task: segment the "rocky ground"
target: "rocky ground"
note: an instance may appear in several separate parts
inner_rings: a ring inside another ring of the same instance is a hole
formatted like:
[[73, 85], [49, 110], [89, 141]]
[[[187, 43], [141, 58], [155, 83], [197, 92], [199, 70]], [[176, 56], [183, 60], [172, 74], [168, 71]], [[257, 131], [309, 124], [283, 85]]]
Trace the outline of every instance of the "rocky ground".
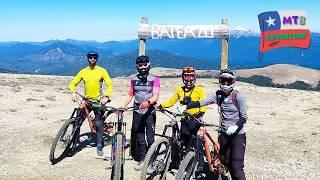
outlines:
[[[95, 159], [95, 148], [85, 148], [73, 156], [66, 158], [55, 165], [51, 165], [48, 157], [52, 141], [65, 119], [69, 117], [73, 109], [77, 104], [71, 102], [67, 87], [72, 77], [40, 76], [26, 75], [0, 74], [0, 137], [1, 141], [0, 150], [0, 179], [110, 179], [110, 162]], [[236, 86], [238, 90], [243, 92], [247, 99], [249, 119], [245, 128], [247, 132], [247, 145], [245, 161], [245, 170], [247, 179], [315, 179], [320, 177], [319, 169], [320, 151], [320, 92], [298, 90], [261, 87], [239, 82]], [[111, 105], [119, 106], [127, 92], [128, 78], [114, 78], [114, 91]], [[169, 98], [177, 85], [181, 84], [181, 79], [163, 79], [161, 81], [161, 93], [160, 102]], [[210, 79], [197, 79], [197, 83], [203, 87], [208, 94], [213, 93], [218, 87], [217, 81]], [[139, 178], [139, 172], [133, 170], [134, 164], [133, 160], [127, 160], [125, 166], [125, 179]], [[212, 105], [204, 117], [206, 121], [218, 124], [218, 115], [216, 106]], [[168, 118], [158, 113], [156, 131], [161, 131]], [[82, 133], [90, 132], [86, 122], [82, 128]], [[131, 124], [131, 114], [127, 113], [124, 118]], [[216, 138], [216, 132], [209, 128], [212, 135]], [[174, 179], [173, 175], [168, 175], [168, 179]], [[128, 126], [128, 137], [130, 134], [130, 126]], [[109, 145], [103, 150], [108, 151]], [[174, 106], [171, 110], [175, 110]]]

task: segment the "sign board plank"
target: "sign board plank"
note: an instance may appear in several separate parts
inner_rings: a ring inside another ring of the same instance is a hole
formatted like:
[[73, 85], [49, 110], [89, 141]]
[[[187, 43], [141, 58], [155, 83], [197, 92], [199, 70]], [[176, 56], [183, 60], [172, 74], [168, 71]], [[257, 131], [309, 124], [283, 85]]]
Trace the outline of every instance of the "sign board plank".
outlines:
[[229, 26], [225, 24], [217, 25], [169, 25], [147, 24], [141, 23], [139, 24], [138, 35], [139, 39], [154, 39], [173, 38], [177, 39], [196, 38], [217, 38], [228, 39], [230, 36], [230, 28]]

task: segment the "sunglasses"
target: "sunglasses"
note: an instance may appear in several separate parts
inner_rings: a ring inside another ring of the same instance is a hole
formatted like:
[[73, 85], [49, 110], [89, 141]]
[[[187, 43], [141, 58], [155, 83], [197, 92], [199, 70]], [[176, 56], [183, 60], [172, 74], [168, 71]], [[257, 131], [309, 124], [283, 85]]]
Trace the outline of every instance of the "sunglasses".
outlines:
[[195, 79], [195, 75], [183, 75], [183, 79], [187, 80], [191, 80]]
[[138, 68], [147, 68], [149, 65], [149, 63], [145, 62], [146, 63], [141, 63], [137, 64]]
[[93, 56], [89, 57], [88, 58], [88, 59], [92, 59], [97, 60], [97, 57]]
[[232, 78], [227, 78], [221, 77], [220, 76], [219, 81], [221, 84], [225, 84], [230, 85], [234, 83], [236, 81]]

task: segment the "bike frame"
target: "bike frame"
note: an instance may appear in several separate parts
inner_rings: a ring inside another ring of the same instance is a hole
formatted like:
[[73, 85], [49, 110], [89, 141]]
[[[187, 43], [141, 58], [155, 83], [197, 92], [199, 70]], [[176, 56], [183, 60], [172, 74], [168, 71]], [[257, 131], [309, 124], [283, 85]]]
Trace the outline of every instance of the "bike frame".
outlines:
[[[155, 133], [156, 136], [164, 137], [168, 139], [170, 140], [168, 141], [175, 141], [179, 139], [180, 139], [179, 129], [178, 124], [177, 122], [173, 122], [170, 124], [165, 125], [164, 129], [162, 133], [163, 134], [159, 134]], [[172, 136], [170, 136], [166, 135], [166, 133], [169, 128], [172, 128]]]
[[85, 120], [86, 118], [88, 121], [91, 132], [95, 133], [95, 131], [93, 123], [93, 119], [90, 117], [89, 112], [89, 99], [88, 99], [82, 95], [80, 93], [76, 92], [82, 99], [78, 98], [78, 101], [79, 107], [74, 109], [73, 113], [72, 113], [70, 118], [74, 118], [76, 122], [76, 126], [74, 129], [74, 131], [79, 131], [71, 142], [75, 142], [74, 143], [71, 148], [73, 152], [74, 148], [75, 150], [76, 145], [78, 142], [80, 134], [80, 128]]
[[[220, 144], [212, 138], [208, 131], [205, 128], [204, 133], [204, 140], [205, 138], [204, 147], [205, 154], [209, 167], [210, 171], [213, 172], [223, 173], [224, 170], [220, 168], [226, 168], [221, 166], [222, 164], [221, 157], [219, 154], [219, 152]], [[209, 145], [210, 144], [215, 148], [211, 149]]]
[[[80, 130], [83, 123], [87, 118], [88, 120], [91, 132], [95, 133], [96, 129], [95, 131], [93, 124], [93, 118], [90, 117], [89, 113], [89, 109], [105, 111], [105, 106], [94, 102], [80, 94], [80, 93], [76, 92], [77, 96], [76, 96], [79, 107], [73, 109], [70, 117], [63, 125], [59, 130], [52, 144], [49, 157], [50, 161], [54, 164], [60, 161], [68, 155], [71, 155], [76, 152], [77, 145], [79, 144]], [[105, 132], [110, 132], [109, 129], [113, 127], [107, 125], [104, 121], [105, 116], [102, 117], [104, 129]], [[62, 147], [57, 150], [58, 143], [62, 143]], [[60, 154], [56, 154], [57, 151]]]
[[[216, 125], [203, 124], [202, 127], [204, 128], [200, 128], [198, 131], [198, 135], [204, 139], [204, 151], [207, 162], [209, 166], [209, 170], [214, 173], [224, 174], [227, 170], [226, 168], [226, 164], [221, 160], [224, 159], [219, 153], [220, 145], [218, 141], [215, 141], [206, 129], [205, 126], [214, 126]], [[219, 133], [221, 130], [219, 126], [215, 126], [219, 128], [217, 130]], [[213, 146], [213, 149], [210, 148], [210, 145]], [[197, 153], [196, 151], [197, 157], [199, 153]]]
[[[165, 171], [166, 173], [169, 167], [169, 163], [171, 162], [171, 156], [174, 143], [175, 145], [176, 143], [178, 147], [176, 152], [180, 154], [180, 143], [177, 142], [180, 138], [180, 133], [178, 123], [179, 119], [178, 121], [180, 115], [165, 109], [157, 109], [154, 111], [159, 111], [170, 118], [171, 119], [169, 123], [165, 124], [164, 128], [161, 134], [157, 133], [154, 134], [159, 137], [161, 137], [154, 142], [156, 143], [152, 145], [148, 151], [146, 156], [147, 159], [142, 170], [141, 178], [144, 179], [150, 179], [155, 177], [156, 176], [160, 176], [163, 180], [166, 176]], [[151, 164], [153, 167], [153, 173], [149, 174], [148, 175], [147, 169]], [[160, 151], [161, 152], [161, 158], [158, 157]], [[165, 147], [164, 149], [162, 148]], [[146, 177], [149, 176], [148, 178]]]
[[75, 119], [75, 121], [76, 123], [72, 133], [76, 133], [72, 140], [68, 143], [73, 143], [71, 147], [71, 151], [75, 151], [73, 150], [75, 149], [79, 139], [80, 133], [80, 128], [85, 119], [86, 118], [85, 113], [82, 108], [78, 107], [80, 108], [74, 108], [74, 109], [70, 117], [70, 119]]
[[[204, 154], [207, 160], [208, 165], [211, 172], [220, 174], [224, 174], [228, 171], [226, 167], [226, 165], [222, 159], [223, 159], [219, 154], [220, 144], [212, 138], [212, 137], [206, 129], [206, 127], [212, 126], [217, 127], [218, 127], [217, 132], [221, 132], [220, 126], [205, 123], [189, 114], [185, 112], [185, 115], [190, 119], [201, 124], [201, 128], [198, 130], [197, 135], [193, 135], [193, 137], [196, 136], [200, 136], [204, 141], [204, 147], [203, 145], [204, 150]], [[190, 147], [188, 151], [193, 151], [195, 154], [195, 156], [190, 167], [194, 168], [193, 169], [189, 169], [186, 177], [189, 177], [194, 176], [195, 170], [197, 166], [200, 153], [194, 147]], [[214, 146], [211, 150], [210, 146]]]
[[[161, 112], [168, 116], [171, 119], [170, 124], [166, 124], [162, 133], [163, 134], [158, 134], [156, 133], [155, 135], [166, 138], [169, 140], [169, 144], [174, 144], [172, 143], [176, 142], [180, 140], [180, 132], [178, 124], [178, 120], [176, 118], [180, 116], [179, 115], [164, 109], [163, 110], [159, 112]], [[167, 136], [166, 133], [169, 127], [170, 128], [172, 129], [172, 136]], [[171, 153], [171, 150], [172, 146], [170, 146], [169, 145], [168, 152]], [[172, 115], [174, 118], [170, 117], [168, 114], [164, 113], [166, 112]], [[181, 149], [180, 147], [179, 149]]]
[[[177, 114], [165, 109], [161, 109], [163, 110], [157, 110], [159, 111], [166, 115], [167, 116], [171, 119], [170, 124], [166, 124], [164, 129], [162, 133], [163, 134], [158, 134], [156, 133], [155, 135], [167, 138], [173, 138], [178, 139], [180, 138], [178, 122], [177, 118], [181, 115]], [[172, 136], [176, 136], [178, 137], [173, 137], [165, 135], [167, 131], [168, 127], [169, 128], [171, 127], [172, 129]], [[169, 116], [172, 115], [173, 117]], [[168, 115], [169, 114], [171, 115]]]
[[112, 140], [111, 153], [111, 165], [113, 166], [115, 165], [115, 161], [116, 151], [115, 152], [116, 142], [115, 137], [119, 134], [121, 134], [122, 138], [122, 152], [121, 156], [122, 162], [122, 166], [125, 162], [125, 144], [127, 140], [126, 137], [127, 130], [126, 129], [127, 124], [123, 119], [123, 115], [124, 111], [126, 111], [130, 109], [133, 109], [133, 107], [125, 108], [127, 109], [121, 108], [120, 108], [106, 107], [112, 109], [107, 113], [106, 117], [113, 113], [116, 113], [117, 115], [117, 122], [113, 122], [113, 126], [115, 127], [116, 131], [113, 136]]

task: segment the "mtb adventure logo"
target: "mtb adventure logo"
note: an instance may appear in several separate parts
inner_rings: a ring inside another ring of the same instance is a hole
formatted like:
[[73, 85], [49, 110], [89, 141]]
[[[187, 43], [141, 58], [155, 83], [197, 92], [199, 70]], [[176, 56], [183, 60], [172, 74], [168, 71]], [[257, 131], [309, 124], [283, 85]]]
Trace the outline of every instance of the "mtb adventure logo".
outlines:
[[260, 48], [260, 52], [265, 52], [272, 49], [282, 47], [287, 47], [308, 48], [310, 45], [310, 31], [307, 27], [307, 22], [306, 15], [305, 11], [271, 11], [269, 12], [265, 12], [258, 15], [260, 25], [261, 33]]

